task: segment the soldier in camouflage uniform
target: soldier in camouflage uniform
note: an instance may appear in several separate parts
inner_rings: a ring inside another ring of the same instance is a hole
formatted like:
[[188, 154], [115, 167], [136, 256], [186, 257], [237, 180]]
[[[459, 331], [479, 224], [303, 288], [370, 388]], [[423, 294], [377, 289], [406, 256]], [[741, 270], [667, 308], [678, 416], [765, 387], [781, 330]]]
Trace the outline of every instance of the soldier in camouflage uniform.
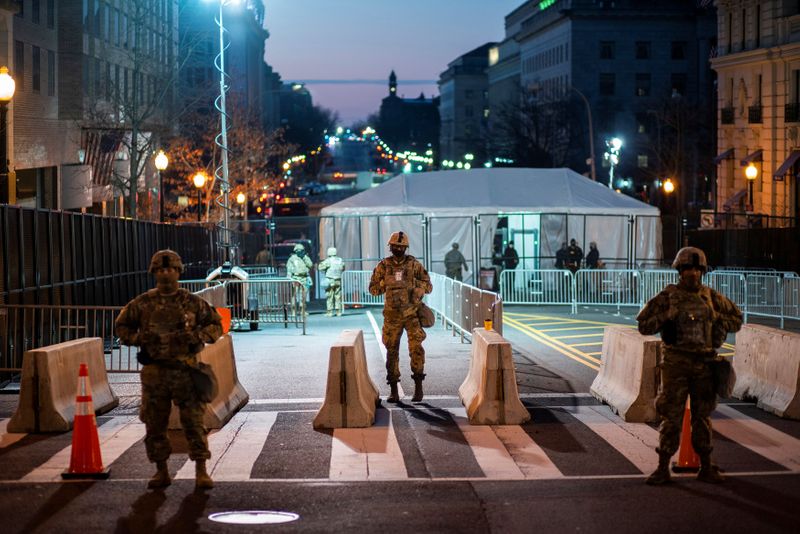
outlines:
[[141, 363], [142, 403], [140, 417], [146, 426], [145, 443], [148, 459], [156, 464], [157, 472], [148, 483], [149, 488], [165, 487], [171, 483], [166, 463], [172, 449], [166, 432], [173, 400], [179, 409], [181, 422], [189, 447], [189, 458], [196, 462], [196, 488], [213, 488], [213, 482], [206, 470], [206, 461], [210, 456], [203, 419], [206, 404], [199, 400], [190, 375], [189, 367], [197, 364], [197, 355], [206, 343], [212, 343], [222, 335], [221, 317], [205, 300], [177, 286], [183, 267], [180, 256], [172, 250], [162, 250], [155, 253], [151, 260], [149, 271], [155, 275], [157, 287], [142, 294], [127, 304], [116, 320], [116, 332], [122, 343], [140, 347], [139, 359]]
[[[287, 277], [302, 284], [307, 292], [312, 287], [312, 280], [310, 271], [313, 267], [313, 263], [306, 253], [305, 247], [298, 242], [293, 249], [293, 253], [289, 258], [286, 265]], [[298, 312], [305, 309], [304, 295], [304, 291], [295, 284], [292, 284], [291, 309], [293, 315]], [[306, 315], [308, 313], [302, 312]]]
[[729, 332], [738, 332], [742, 323], [742, 314], [734, 303], [714, 290], [702, 285], [702, 276], [707, 270], [706, 258], [702, 250], [692, 247], [684, 247], [677, 254], [673, 265], [680, 273], [679, 283], [669, 285], [646, 304], [637, 317], [639, 332], [645, 335], [661, 334], [662, 341], [661, 374], [661, 386], [656, 402], [656, 410], [661, 420], [659, 445], [657, 451], [659, 458], [658, 468], [646, 480], [647, 484], [658, 485], [670, 482], [669, 460], [679, 447], [681, 427], [687, 396], [690, 396], [692, 445], [700, 458], [701, 466], [696, 479], [706, 482], [721, 482], [723, 478], [718, 467], [711, 462], [711, 443], [712, 431], [710, 415], [716, 406], [716, 386], [712, 368], [714, 362], [720, 359], [715, 350], [721, 346]]
[[327, 295], [327, 310], [326, 315], [331, 317], [335, 311], [337, 316], [341, 316], [343, 311], [341, 281], [345, 266], [344, 262], [341, 258], [337, 256], [337, 251], [335, 247], [329, 247], [327, 251], [327, 258], [318, 264], [319, 271], [325, 274], [327, 285], [326, 291]]
[[426, 337], [417, 315], [418, 306], [425, 294], [433, 291], [428, 273], [419, 261], [406, 253], [409, 243], [407, 235], [403, 232], [394, 232], [387, 243], [393, 256], [382, 259], [373, 271], [369, 285], [369, 292], [375, 296], [384, 294], [384, 319], [382, 340], [387, 350], [387, 382], [390, 386], [391, 392], [387, 400], [394, 403], [399, 402], [398, 383], [400, 377], [399, 364], [399, 346], [404, 328], [407, 333], [412, 373], [415, 384], [415, 391], [412, 401], [419, 402], [423, 397], [422, 382], [425, 378], [424, 369], [424, 350], [422, 343]]

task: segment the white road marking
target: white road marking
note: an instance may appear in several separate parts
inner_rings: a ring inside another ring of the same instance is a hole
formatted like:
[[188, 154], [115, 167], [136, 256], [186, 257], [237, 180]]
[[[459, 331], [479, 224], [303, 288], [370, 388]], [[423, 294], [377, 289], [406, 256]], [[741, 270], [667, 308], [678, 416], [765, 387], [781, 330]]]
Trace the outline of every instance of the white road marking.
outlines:
[[526, 479], [547, 479], [560, 478], [564, 476], [539, 445], [518, 425], [507, 425], [505, 426], [495, 426], [491, 427], [499, 439], [506, 448]]
[[10, 419], [4, 419], [0, 421], [0, 449], [7, 447], [17, 442], [23, 438], [28, 434], [24, 433], [7, 433], [7, 427]]
[[739, 444], [772, 461], [794, 472], [800, 472], [800, 440], [782, 432], [764, 423], [754, 419], [726, 405], [717, 405], [717, 411], [724, 417], [712, 419], [713, 430], [722, 434]]
[[453, 408], [449, 410], [471, 449], [476, 461], [487, 478], [491, 479], [514, 480], [524, 479], [525, 475], [510, 454], [491, 426], [481, 425], [472, 425], [468, 422], [465, 408]]
[[408, 478], [405, 462], [394, 431], [390, 412], [380, 409], [376, 414], [376, 421], [372, 427], [334, 429], [333, 436], [329, 476], [331, 480], [343, 481], [374, 480], [402, 480]]

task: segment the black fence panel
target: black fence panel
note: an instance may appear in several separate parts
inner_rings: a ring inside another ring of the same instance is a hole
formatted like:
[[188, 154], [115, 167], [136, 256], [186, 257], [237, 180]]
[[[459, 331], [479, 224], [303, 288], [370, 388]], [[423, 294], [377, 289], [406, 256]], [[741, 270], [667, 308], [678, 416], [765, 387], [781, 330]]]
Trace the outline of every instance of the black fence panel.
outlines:
[[688, 232], [688, 241], [690, 245], [699, 247], [705, 252], [711, 265], [717, 266], [721, 265], [750, 268], [767, 268], [783, 271], [791, 271], [800, 272], [800, 227], [783, 228], [714, 229], [694, 230]]

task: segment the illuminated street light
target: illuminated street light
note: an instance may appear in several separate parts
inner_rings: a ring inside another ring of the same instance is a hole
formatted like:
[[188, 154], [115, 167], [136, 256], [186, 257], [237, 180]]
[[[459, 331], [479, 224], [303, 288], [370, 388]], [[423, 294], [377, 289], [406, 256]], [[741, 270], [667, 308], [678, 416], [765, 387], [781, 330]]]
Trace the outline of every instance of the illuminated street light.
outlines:
[[610, 168], [609, 173], [609, 183], [608, 181], [609, 188], [613, 189], [613, 182], [615, 169], [619, 162], [619, 156], [623, 143], [621, 139], [615, 137], [609, 140], [606, 140], [606, 151], [603, 158], [609, 161]]
[[157, 175], [159, 187], [159, 221], [163, 223], [164, 221], [164, 202], [163, 185], [162, 172], [168, 167], [169, 161], [163, 150], [160, 149], [154, 160], [154, 163], [157, 170]]
[[242, 204], [246, 201], [246, 196], [243, 192], [239, 192], [236, 197], [236, 199], [237, 203], [241, 205]]
[[7, 107], [14, 95], [15, 91], [15, 81], [9, 74], [8, 68], [5, 65], [0, 68], [0, 204], [5, 204], [16, 201], [12, 192], [16, 185], [9, 180], [8, 157], [7, 146], [8, 142], [7, 137]]
[[675, 186], [671, 179], [668, 178], [663, 184], [663, 189], [666, 194], [670, 194], [675, 191]]
[[202, 196], [202, 190], [204, 186], [207, 179], [206, 174], [201, 171], [195, 174], [192, 179], [194, 184], [197, 189], [198, 197], [198, 222], [202, 221], [201, 220]]
[[750, 210], [752, 211], [754, 203], [754, 183], [757, 178], [759, 173], [757, 167], [751, 162], [745, 169], [745, 177], [747, 178], [748, 188], [748, 193]]

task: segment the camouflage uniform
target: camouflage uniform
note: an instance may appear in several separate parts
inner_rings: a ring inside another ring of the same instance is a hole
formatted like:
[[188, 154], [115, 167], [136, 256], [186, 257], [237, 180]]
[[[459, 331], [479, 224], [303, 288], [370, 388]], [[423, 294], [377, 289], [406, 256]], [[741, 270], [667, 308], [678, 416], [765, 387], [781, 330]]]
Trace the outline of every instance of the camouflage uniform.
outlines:
[[334, 312], [341, 316], [343, 310], [342, 297], [341, 280], [345, 265], [343, 260], [337, 256], [336, 248], [330, 247], [327, 252], [327, 258], [318, 264], [318, 269], [325, 274], [328, 285], [326, 289], [327, 297], [327, 315], [332, 315]]
[[462, 267], [467, 268], [466, 260], [463, 255], [458, 249], [458, 244], [453, 244], [452, 248], [445, 256], [444, 261], [447, 277], [460, 281], [462, 280]]
[[137, 297], [126, 305], [116, 320], [116, 333], [123, 344], [138, 346], [152, 359], [141, 371], [142, 401], [140, 417], [146, 426], [145, 444], [148, 458], [153, 462], [165, 461], [171, 453], [171, 446], [166, 434], [172, 401], [179, 407], [182, 426], [189, 446], [189, 457], [193, 460], [204, 460], [210, 458], [203, 419], [205, 404], [198, 400], [187, 365], [197, 365], [196, 356], [206, 343], [212, 343], [222, 335], [221, 319], [218, 313], [203, 299], [183, 289], [174, 294], [164, 295], [157, 289], [152, 289]]
[[[658, 452], [660, 457], [669, 459], [678, 449], [687, 395], [691, 397], [691, 428], [692, 446], [704, 462], [710, 462], [712, 429], [710, 415], [716, 406], [716, 386], [711, 363], [719, 359], [715, 349], [721, 346], [729, 332], [738, 331], [742, 323], [742, 315], [734, 303], [713, 289], [701, 285], [694, 290], [671, 284], [650, 300], [637, 316], [639, 333], [646, 335], [661, 333], [662, 342], [661, 373], [661, 384], [656, 403], [656, 410], [661, 420]], [[705, 271], [705, 259], [703, 255], [701, 268]]]
[[399, 346], [403, 331], [407, 332], [410, 357], [413, 376], [423, 378], [424, 374], [425, 351], [422, 345], [426, 335], [417, 317], [417, 307], [423, 295], [432, 291], [432, 287], [428, 273], [419, 261], [412, 256], [407, 255], [399, 260], [392, 256], [385, 258], [377, 265], [372, 274], [369, 286], [370, 293], [375, 296], [385, 294], [383, 315], [384, 319], [382, 340], [387, 352], [387, 383], [392, 384], [398, 382], [400, 377], [399, 364]]
[[[293, 253], [289, 258], [286, 265], [287, 277], [302, 284], [307, 292], [312, 285], [312, 281], [310, 271], [313, 267], [313, 263], [306, 253], [303, 245], [298, 243], [294, 246]], [[291, 306], [293, 315], [296, 311], [296, 308], [300, 310], [304, 309], [303, 291], [293, 283], [292, 288]]]

